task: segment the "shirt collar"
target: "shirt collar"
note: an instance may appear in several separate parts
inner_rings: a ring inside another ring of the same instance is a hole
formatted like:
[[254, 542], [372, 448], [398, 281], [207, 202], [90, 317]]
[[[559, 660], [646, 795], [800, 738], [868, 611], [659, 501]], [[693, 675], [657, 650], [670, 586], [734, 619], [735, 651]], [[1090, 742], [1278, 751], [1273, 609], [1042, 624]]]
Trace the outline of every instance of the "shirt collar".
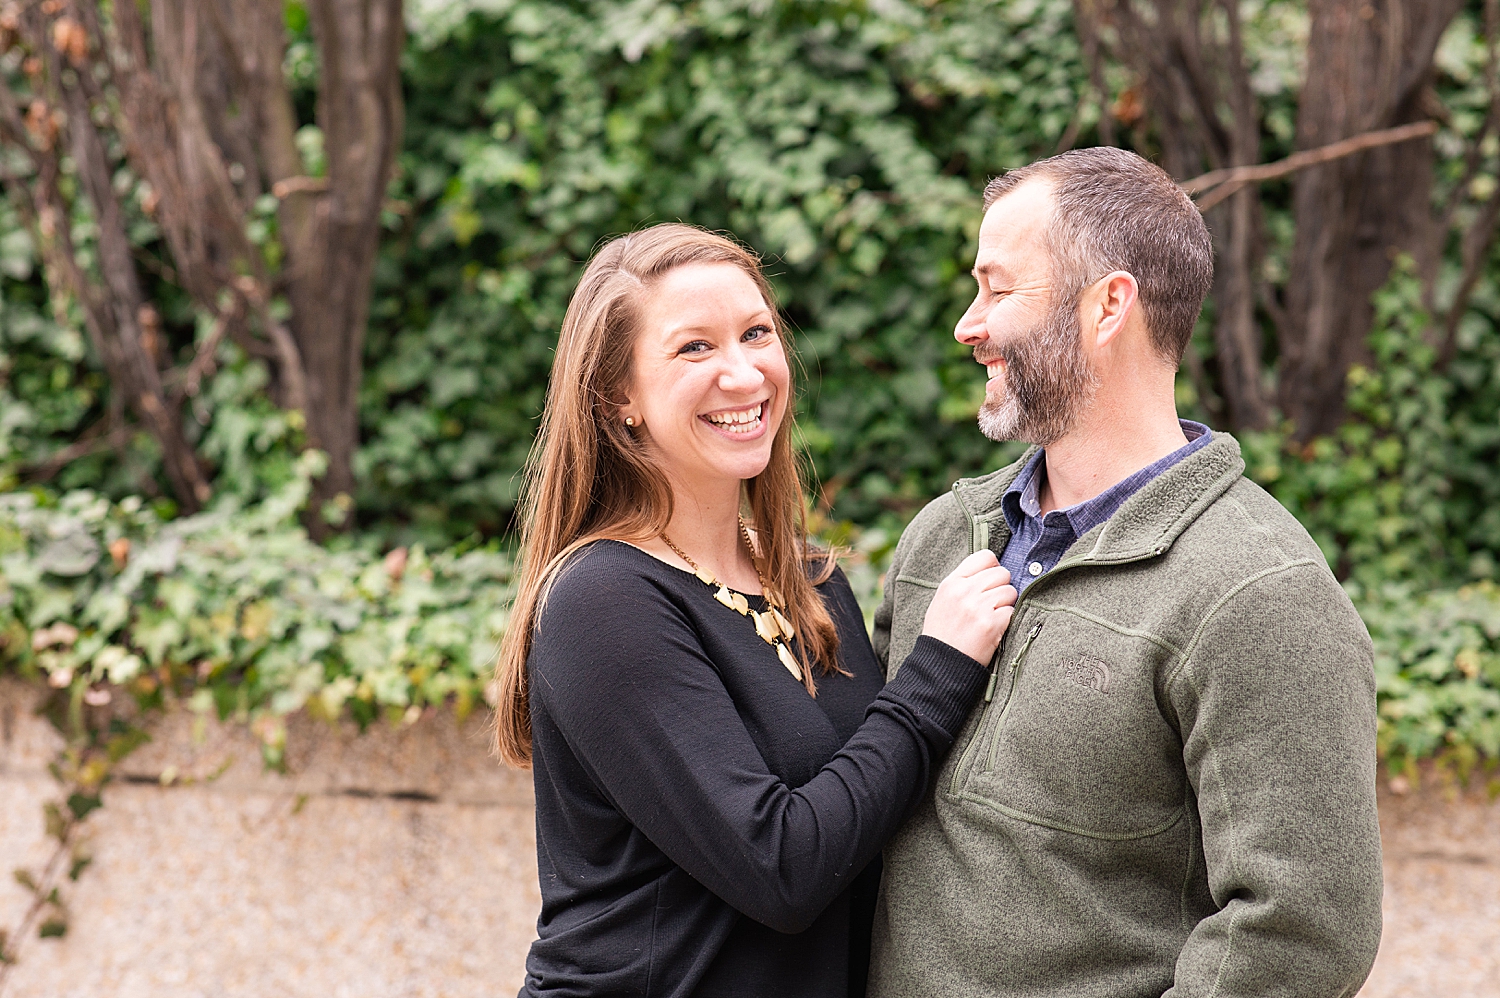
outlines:
[[1018, 532], [1025, 519], [1039, 516], [1039, 495], [1040, 477], [1038, 473], [1045, 459], [1045, 451], [1039, 448], [1016, 477], [1001, 498], [1001, 507], [1012, 534]]
[[[1213, 435], [1207, 425], [1180, 418], [1179, 423], [1188, 441], [1186, 445], [1143, 468], [1093, 498], [1060, 511], [1067, 517], [1076, 538], [1111, 517], [1123, 502], [1160, 473], [1210, 442]], [[1045, 474], [1045, 449], [1038, 449], [1002, 496], [1002, 510], [1012, 533], [1017, 532], [1025, 519], [1041, 519], [1039, 493]]]

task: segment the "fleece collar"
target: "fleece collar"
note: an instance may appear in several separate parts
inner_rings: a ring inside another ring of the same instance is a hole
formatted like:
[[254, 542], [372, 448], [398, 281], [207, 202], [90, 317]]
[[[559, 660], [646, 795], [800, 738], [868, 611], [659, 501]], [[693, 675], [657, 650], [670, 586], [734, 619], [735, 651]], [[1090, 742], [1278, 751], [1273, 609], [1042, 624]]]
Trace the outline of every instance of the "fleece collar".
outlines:
[[[1237, 440], [1227, 433], [1217, 432], [1208, 444], [1171, 467], [1131, 496], [1102, 527], [1089, 532], [1073, 550], [1087, 549], [1081, 560], [1098, 563], [1122, 562], [1161, 554], [1208, 507], [1241, 477], [1245, 467]], [[1030, 447], [1016, 462], [988, 475], [956, 482], [952, 488], [956, 498], [971, 523], [1004, 521], [1001, 498], [1039, 448]]]

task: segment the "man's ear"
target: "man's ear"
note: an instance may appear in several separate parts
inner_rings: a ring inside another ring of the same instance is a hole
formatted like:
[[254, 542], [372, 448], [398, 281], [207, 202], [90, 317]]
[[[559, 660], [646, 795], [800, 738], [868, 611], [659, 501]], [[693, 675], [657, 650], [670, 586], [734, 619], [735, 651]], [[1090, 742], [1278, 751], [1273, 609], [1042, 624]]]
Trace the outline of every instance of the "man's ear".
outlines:
[[1138, 285], [1133, 275], [1125, 271], [1113, 271], [1095, 283], [1086, 318], [1093, 321], [1085, 325], [1085, 336], [1092, 332], [1095, 348], [1100, 349], [1115, 341], [1126, 328], [1138, 298]]

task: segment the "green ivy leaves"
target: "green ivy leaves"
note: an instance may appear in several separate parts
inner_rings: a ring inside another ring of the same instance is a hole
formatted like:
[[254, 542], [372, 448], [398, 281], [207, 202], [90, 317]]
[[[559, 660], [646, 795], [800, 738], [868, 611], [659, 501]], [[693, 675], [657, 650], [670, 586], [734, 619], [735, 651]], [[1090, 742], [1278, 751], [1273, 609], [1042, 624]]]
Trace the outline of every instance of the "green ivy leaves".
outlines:
[[1479, 761], [1500, 759], [1500, 587], [1487, 581], [1456, 591], [1421, 593], [1412, 589], [1390, 591], [1360, 608], [1375, 640], [1375, 661], [1379, 709], [1379, 748], [1392, 772], [1413, 772], [1416, 760], [1436, 757], [1465, 776]]
[[[370, 547], [323, 548], [310, 542], [296, 518], [318, 461], [308, 458], [290, 483], [257, 507], [235, 508], [231, 503], [199, 516], [165, 522], [136, 503], [112, 504], [89, 493], [70, 493], [53, 506], [28, 493], [0, 496], [0, 533], [9, 538], [0, 608], [1, 658], [59, 688], [81, 689], [107, 703], [109, 688], [122, 689], [150, 704], [168, 690], [197, 708], [256, 722], [268, 763], [280, 762], [277, 717], [305, 708], [332, 719], [347, 710], [364, 724], [384, 709], [404, 718], [409, 710], [453, 701], [465, 712], [482, 696], [512, 594], [510, 558], [493, 546], [428, 555], [419, 547], [383, 556]], [[68, 540], [68, 561], [55, 554], [59, 538]]]
[[534, 428], [561, 318], [583, 262], [601, 238], [676, 218], [735, 233], [764, 255], [803, 354], [805, 439], [839, 518], [900, 523], [922, 500], [1000, 455], [980, 434], [948, 432], [973, 416], [983, 378], [950, 331], [974, 290], [968, 271], [984, 181], [1001, 170], [1050, 152], [1079, 109], [1087, 75], [1069, 30], [1071, 8], [1058, 0], [1022, 3], [976, 0], [868, 5], [843, 2], [606, 3], [601, 0], [509, 0], [503, 3], [420, 5], [405, 69], [409, 93], [406, 147], [395, 195], [413, 210], [387, 243], [369, 343], [359, 505], [365, 520], [405, 520], [395, 535], [432, 544], [474, 530], [503, 531]]

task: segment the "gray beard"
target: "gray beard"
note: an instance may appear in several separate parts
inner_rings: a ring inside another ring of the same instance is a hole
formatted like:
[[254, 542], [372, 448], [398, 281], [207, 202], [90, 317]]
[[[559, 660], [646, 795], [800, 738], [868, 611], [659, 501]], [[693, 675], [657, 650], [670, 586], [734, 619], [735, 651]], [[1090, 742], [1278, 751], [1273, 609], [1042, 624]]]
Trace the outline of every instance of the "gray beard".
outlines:
[[1077, 316], [1077, 296], [1056, 303], [1039, 324], [997, 347], [975, 349], [977, 361], [1004, 360], [1003, 398], [995, 402], [987, 398], [978, 415], [979, 429], [994, 441], [1015, 440], [1046, 447], [1067, 434], [1095, 396], [1099, 382], [1081, 346], [1081, 330]]

